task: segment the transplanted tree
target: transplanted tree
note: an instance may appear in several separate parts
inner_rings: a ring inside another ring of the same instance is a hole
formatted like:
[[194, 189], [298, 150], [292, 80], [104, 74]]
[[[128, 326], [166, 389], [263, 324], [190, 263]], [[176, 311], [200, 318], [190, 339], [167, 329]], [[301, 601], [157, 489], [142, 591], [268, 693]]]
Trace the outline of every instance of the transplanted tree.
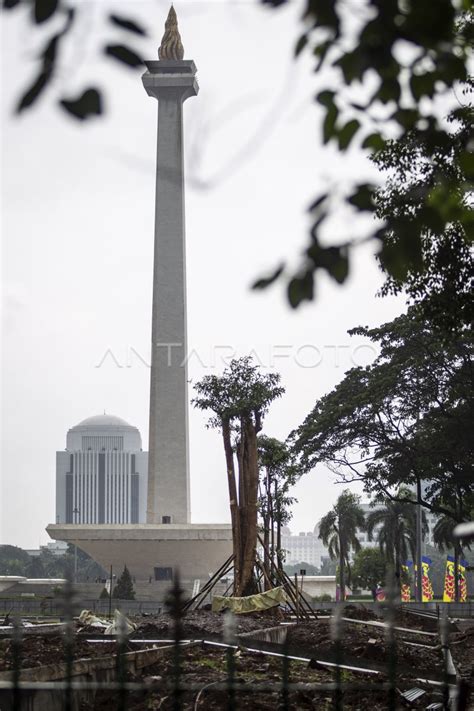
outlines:
[[260, 469], [259, 490], [259, 512], [262, 519], [264, 550], [264, 563], [271, 576], [273, 571], [269, 559], [269, 552], [276, 555], [278, 569], [282, 570], [284, 553], [282, 549], [282, 527], [290, 521], [291, 517], [290, 508], [296, 499], [289, 495], [289, 491], [296, 481], [299, 475], [299, 471], [295, 463], [288, 445], [275, 438], [259, 435], [258, 440], [258, 453]]
[[195, 385], [196, 397], [191, 401], [196, 408], [213, 413], [207, 426], [219, 429], [222, 434], [226, 462], [233, 541], [234, 563], [234, 594], [239, 596], [248, 595], [255, 592], [253, 571], [256, 557], [259, 468], [257, 435], [261, 431], [264, 417], [271, 403], [283, 394], [284, 389], [280, 384], [280, 375], [276, 373], [262, 374], [249, 356], [233, 360], [221, 375], [208, 375]]
[[361, 546], [356, 533], [365, 530], [365, 516], [360, 504], [360, 497], [347, 489], [342, 492], [333, 508], [319, 521], [319, 537], [327, 548], [332, 560], [338, 560], [339, 583], [341, 600], [345, 600], [346, 583], [350, 584], [351, 576], [350, 563], [352, 550], [356, 553], [360, 550]]
[[132, 579], [129, 571], [126, 565], [125, 565], [122, 573], [118, 579], [115, 587], [113, 591], [113, 597], [118, 599], [129, 600], [135, 600], [135, 592]]
[[[368, 513], [366, 521], [369, 540], [377, 540], [380, 550], [395, 576], [395, 590], [400, 594], [402, 578], [402, 567], [410, 557], [416, 560], [416, 509], [412, 492], [406, 489], [402, 489], [397, 494], [400, 500], [392, 501], [387, 499], [382, 506]], [[428, 533], [428, 527], [425, 513], [422, 512], [422, 533], [423, 537]], [[406, 501], [401, 500], [406, 497]]]
[[376, 594], [378, 587], [384, 584], [386, 580], [387, 570], [387, 561], [384, 555], [379, 548], [370, 547], [359, 550], [355, 555], [352, 564], [351, 578], [353, 586], [364, 589], [370, 590], [374, 601], [376, 600]]

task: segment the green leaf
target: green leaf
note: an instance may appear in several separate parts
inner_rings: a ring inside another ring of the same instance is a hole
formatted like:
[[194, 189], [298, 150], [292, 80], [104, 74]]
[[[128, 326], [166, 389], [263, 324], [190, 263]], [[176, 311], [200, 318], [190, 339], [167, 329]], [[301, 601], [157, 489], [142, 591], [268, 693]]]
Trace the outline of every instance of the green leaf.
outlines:
[[328, 143], [331, 138], [337, 135], [336, 123], [338, 115], [338, 110], [335, 104], [333, 104], [327, 108], [326, 116], [323, 123], [323, 140], [324, 144]]
[[373, 186], [366, 184], [359, 184], [356, 191], [348, 198], [348, 202], [354, 206], [361, 211], [373, 211], [375, 206], [374, 207], [373, 194]]
[[325, 90], [321, 92], [316, 96], [316, 101], [324, 106], [329, 107], [334, 106], [334, 101], [335, 91]]
[[377, 133], [372, 133], [367, 136], [364, 140], [362, 144], [362, 148], [371, 148], [375, 152], [382, 150], [385, 146], [385, 142], [381, 134]]
[[349, 273], [349, 262], [347, 250], [343, 248], [330, 248], [331, 254], [328, 264], [327, 271], [332, 278], [340, 284], [344, 283]]
[[418, 101], [424, 96], [433, 97], [436, 78], [436, 73], [432, 72], [427, 72], [427, 73], [420, 75], [413, 74], [410, 79], [410, 88], [413, 98]]
[[35, 0], [34, 5], [34, 18], [36, 23], [38, 24], [42, 23], [50, 18], [56, 11], [58, 7], [58, 0]]
[[314, 277], [312, 271], [308, 270], [302, 277], [295, 277], [289, 282], [287, 294], [289, 302], [292, 308], [297, 308], [303, 300], [312, 301], [314, 294]]
[[41, 71], [41, 72], [28, 90], [24, 94], [19, 101], [16, 109], [16, 113], [20, 113], [24, 110], [32, 105], [39, 97], [51, 79], [51, 73]]
[[474, 153], [466, 150], [460, 153], [459, 159], [459, 163], [464, 175], [467, 180], [474, 180]]
[[392, 118], [396, 120], [398, 124], [402, 126], [406, 131], [410, 130], [414, 127], [420, 116], [419, 112], [417, 110], [405, 109], [400, 109], [393, 113]]
[[338, 133], [338, 137], [339, 147], [342, 152], [347, 149], [360, 126], [360, 122], [356, 119], [352, 119], [341, 128]]
[[315, 68], [316, 73], [320, 69], [326, 57], [328, 51], [333, 45], [333, 40], [328, 40], [320, 44], [315, 46], [313, 50], [313, 54], [319, 58]]
[[282, 273], [284, 268], [284, 264], [281, 264], [272, 274], [267, 277], [263, 277], [257, 280], [252, 284], [251, 288], [254, 290], [262, 290], [266, 288], [276, 281]]
[[394, 101], [398, 103], [401, 93], [400, 85], [397, 79], [384, 79], [381, 84], [377, 92], [376, 91], [376, 96], [381, 102], [385, 104], [391, 101]]
[[132, 68], [134, 68], [143, 65], [143, 60], [138, 54], [126, 46], [120, 45], [107, 45], [104, 50], [105, 53]]
[[144, 28], [133, 20], [128, 18], [123, 17], [112, 13], [109, 17], [110, 22], [121, 28], [142, 36], [146, 36], [147, 32]]
[[324, 248], [314, 239], [313, 243], [306, 251], [307, 256], [310, 258], [314, 265], [314, 269], [320, 268], [324, 270], [341, 285], [348, 276], [349, 269], [348, 254], [347, 247], [330, 247]]
[[80, 96], [75, 99], [69, 100], [64, 99], [59, 102], [65, 111], [80, 120], [84, 120], [94, 115], [101, 115], [103, 110], [102, 103], [102, 98], [100, 92], [94, 88], [89, 88], [83, 92]]
[[306, 33], [304, 33], [304, 34], [300, 36], [296, 44], [294, 52], [295, 57], [298, 57], [299, 55], [303, 50], [307, 44], [308, 42], [308, 37]]
[[422, 225], [427, 227], [428, 229], [437, 234], [443, 234], [445, 227], [445, 221], [438, 210], [432, 206], [423, 206], [417, 214], [417, 221], [422, 223]]

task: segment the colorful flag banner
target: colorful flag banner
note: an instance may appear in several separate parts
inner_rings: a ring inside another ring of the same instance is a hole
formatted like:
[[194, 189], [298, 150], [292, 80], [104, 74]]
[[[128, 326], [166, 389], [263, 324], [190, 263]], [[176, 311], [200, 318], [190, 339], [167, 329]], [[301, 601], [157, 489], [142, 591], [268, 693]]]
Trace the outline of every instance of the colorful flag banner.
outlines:
[[[455, 602], [455, 566], [454, 557], [450, 555], [447, 555], [445, 579], [443, 595], [443, 602]], [[461, 558], [458, 563], [458, 593], [460, 602], [467, 602], [467, 590], [466, 567], [468, 566], [468, 562]]]
[[432, 585], [429, 576], [429, 570], [432, 562], [430, 558], [426, 556], [422, 556], [422, 602], [428, 602], [433, 600], [434, 596]]
[[413, 564], [412, 561], [407, 561], [406, 564], [401, 566], [402, 575], [401, 592], [401, 602], [410, 602], [411, 597], [410, 578], [410, 568]]
[[465, 560], [461, 559], [458, 566], [459, 593], [459, 598], [460, 602], [467, 602], [467, 586], [466, 569], [469, 563]]
[[454, 557], [450, 555], [447, 555], [445, 575], [443, 595], [443, 602], [453, 602], [455, 598], [455, 584], [454, 567], [455, 569], [454, 561]]

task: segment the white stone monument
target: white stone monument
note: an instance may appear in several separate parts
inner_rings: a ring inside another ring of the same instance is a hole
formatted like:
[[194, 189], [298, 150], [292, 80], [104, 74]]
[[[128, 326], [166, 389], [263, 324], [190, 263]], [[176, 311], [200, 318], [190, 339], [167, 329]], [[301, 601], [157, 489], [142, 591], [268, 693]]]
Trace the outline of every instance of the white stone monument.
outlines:
[[152, 331], [150, 398], [147, 523], [188, 523], [190, 519], [189, 499], [187, 353], [184, 187], [183, 144], [183, 103], [188, 98], [197, 95], [196, 67], [193, 61], [183, 59], [184, 53], [178, 29], [175, 9], [171, 7], [166, 23], [158, 61], [146, 61], [147, 70], [141, 79], [147, 93], [158, 100], [158, 131], [157, 146]]

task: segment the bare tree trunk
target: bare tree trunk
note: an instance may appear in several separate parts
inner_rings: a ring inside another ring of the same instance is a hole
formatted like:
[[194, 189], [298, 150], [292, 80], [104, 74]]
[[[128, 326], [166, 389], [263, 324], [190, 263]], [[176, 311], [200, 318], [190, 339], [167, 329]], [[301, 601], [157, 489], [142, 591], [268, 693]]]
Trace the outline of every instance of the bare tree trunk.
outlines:
[[[263, 533], [264, 553], [264, 567], [265, 571], [271, 570], [269, 549], [270, 543], [270, 527], [271, 523], [270, 502], [270, 494], [268, 484], [269, 477], [267, 469], [266, 473], [265, 484], [265, 513], [263, 517], [263, 523], [264, 529]], [[271, 588], [271, 582], [266, 575], [265, 578], [264, 589], [267, 590]]]
[[343, 548], [341, 538], [339, 535], [339, 570], [340, 592], [340, 601], [345, 601], [345, 580], [344, 559]]
[[283, 570], [282, 550], [281, 535], [281, 511], [280, 504], [278, 498], [277, 486], [277, 482], [275, 480], [275, 498], [277, 509], [276, 522], [277, 530], [277, 540], [276, 544], [277, 554], [277, 561], [278, 569], [281, 573]]
[[245, 501], [241, 508], [241, 517], [240, 521], [241, 527], [243, 550], [240, 584], [240, 595], [248, 595], [254, 592], [254, 585], [253, 570], [256, 556], [257, 530], [257, 502], [259, 473], [258, 468], [257, 433], [257, 429], [252, 420], [251, 416], [246, 416], [243, 420], [242, 465], [243, 487], [245, 495]]
[[227, 419], [222, 422], [222, 429], [227, 469], [227, 473], [232, 530], [234, 561], [234, 594], [237, 594], [238, 584], [240, 577], [241, 543], [239, 512], [234, 461], [231, 439], [230, 421]]

